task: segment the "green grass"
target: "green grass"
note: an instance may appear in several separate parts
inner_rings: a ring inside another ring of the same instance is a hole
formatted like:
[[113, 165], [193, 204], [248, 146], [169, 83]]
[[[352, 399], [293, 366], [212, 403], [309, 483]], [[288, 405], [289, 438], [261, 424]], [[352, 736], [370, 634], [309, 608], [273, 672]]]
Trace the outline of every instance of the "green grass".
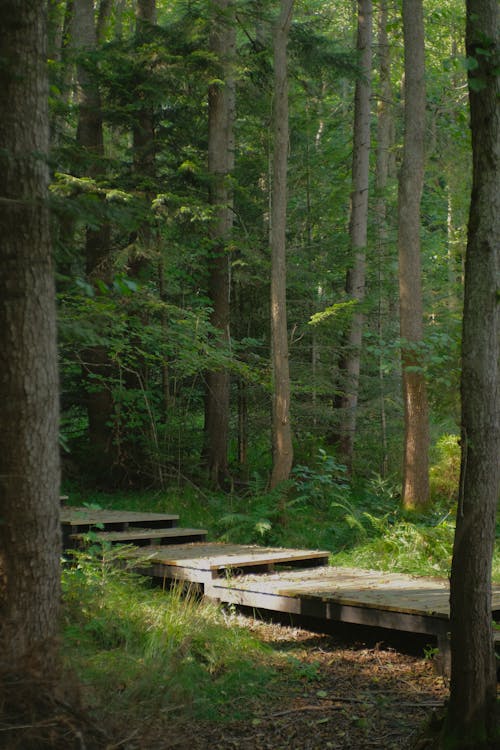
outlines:
[[216, 606], [177, 589], [168, 592], [150, 588], [147, 582], [116, 566], [117, 551], [104, 549], [104, 559], [97, 553], [77, 554], [74, 565], [65, 568], [63, 579], [64, 603], [64, 651], [67, 662], [77, 675], [94, 714], [99, 721], [108, 722], [114, 717], [126, 715], [132, 723], [153, 712], [175, 712], [176, 717], [208, 719], [243, 718], [251, 712], [253, 699], [281, 680], [300, 680], [304, 677], [299, 666], [285, 656], [273, 652], [236, 623], [234, 616], [224, 614]]

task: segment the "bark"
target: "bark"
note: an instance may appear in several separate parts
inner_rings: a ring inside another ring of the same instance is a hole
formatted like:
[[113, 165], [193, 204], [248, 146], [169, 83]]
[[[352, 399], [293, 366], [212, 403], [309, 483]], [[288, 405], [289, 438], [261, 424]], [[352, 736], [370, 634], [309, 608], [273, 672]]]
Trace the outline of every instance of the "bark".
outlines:
[[347, 274], [346, 285], [346, 293], [356, 304], [345, 342], [346, 352], [340, 364], [340, 375], [344, 392], [340, 400], [341, 420], [339, 443], [340, 455], [348, 467], [352, 468], [356, 427], [363, 326], [363, 314], [361, 308], [365, 296], [366, 254], [368, 215], [369, 169], [370, 143], [370, 119], [372, 36], [372, 0], [358, 0], [357, 50], [360, 56], [361, 75], [356, 82], [354, 109], [354, 126], [350, 234], [351, 247], [355, 262]]
[[273, 389], [272, 400], [272, 435], [273, 465], [271, 479], [271, 488], [289, 478], [293, 460], [292, 434], [290, 416], [290, 384], [286, 305], [286, 224], [287, 202], [287, 168], [289, 139], [288, 128], [288, 89], [287, 46], [293, 8], [293, 0], [282, 0], [280, 13], [273, 31], [274, 73], [273, 150], [272, 175], [272, 196], [270, 238], [271, 254], [271, 334]]
[[43, 5], [24, 0], [6, 0], [2, 5], [2, 24], [0, 33], [1, 85], [0, 112], [0, 232], [2, 239], [0, 246], [0, 396], [0, 670], [19, 675], [27, 668], [39, 669], [48, 682], [54, 676], [57, 660], [54, 646], [59, 627], [60, 571], [58, 404], [55, 298], [49, 227], [47, 158], [49, 145], [48, 88], [46, 65], [46, 19]]
[[[151, 183], [155, 176], [156, 171], [155, 156], [155, 137], [153, 108], [145, 99], [146, 94], [139, 90], [138, 94], [141, 103], [133, 133], [134, 167], [137, 174], [146, 184], [146, 197], [149, 201], [152, 197]], [[147, 44], [150, 40], [152, 28], [156, 22], [156, 0], [138, 0], [136, 14], [136, 41], [138, 45]], [[143, 237], [144, 244], [148, 245], [151, 240], [150, 222], [145, 222], [141, 230]]]
[[[377, 137], [375, 179], [375, 201], [376, 247], [378, 266], [379, 301], [378, 314], [378, 324], [379, 347], [382, 353], [384, 338], [384, 321], [389, 312], [384, 295], [384, 283], [386, 279], [388, 240], [386, 194], [389, 172], [389, 156], [391, 144], [392, 122], [391, 104], [392, 100], [392, 91], [390, 75], [390, 50], [387, 31], [388, 15], [388, 2], [383, 0], [380, 4], [378, 22], [378, 60], [380, 88], [377, 110]], [[383, 363], [381, 353], [379, 363], [381, 444], [382, 448], [381, 475], [386, 476], [388, 468], [387, 423], [385, 404], [385, 383]]]
[[[137, 109], [132, 130], [133, 167], [135, 188], [142, 200], [142, 220], [129, 237], [128, 276], [138, 284], [157, 283], [160, 300], [165, 301], [165, 292], [162, 262], [160, 258], [155, 268], [152, 261], [157, 238], [152, 218], [151, 206], [155, 194], [156, 178], [156, 147], [154, 109], [145, 81], [150, 71], [141, 69], [135, 78], [134, 92]], [[120, 416], [119, 441], [115, 441], [116, 462], [120, 465], [121, 480], [131, 482], [154, 476], [159, 486], [164, 487], [164, 476], [158, 441], [157, 427], [149, 408], [139, 431], [130, 427], [130, 414], [128, 404], [132, 404], [139, 394], [148, 406], [148, 385], [151, 373], [146, 360], [141, 353], [143, 348], [141, 336], [132, 324], [126, 333], [133, 359], [123, 365], [120, 371], [121, 389], [131, 392], [125, 397]], [[156, 0], [137, 0], [135, 20], [135, 45], [139, 61], [145, 59], [144, 50], [154, 40], [156, 19]], [[149, 323], [149, 314], [144, 307], [138, 308], [138, 300], [131, 298], [129, 302], [131, 317], [139, 317], [142, 329], [146, 329]], [[166, 328], [166, 316], [162, 311], [162, 328]], [[166, 401], [163, 406], [166, 415]]]
[[[214, 5], [216, 12], [210, 39], [210, 47], [220, 66], [220, 80], [209, 86], [209, 121], [208, 166], [211, 184], [210, 193], [210, 202], [214, 212], [214, 219], [211, 231], [212, 249], [210, 260], [209, 291], [212, 307], [211, 323], [220, 333], [220, 340], [224, 347], [230, 343], [230, 259], [228, 247], [233, 225], [233, 201], [230, 177], [234, 167], [234, 146], [235, 92], [234, 69], [236, 34], [234, 19], [234, 10], [231, 0], [215, 0]], [[210, 479], [215, 486], [223, 486], [228, 479], [228, 460], [230, 377], [226, 369], [221, 368], [206, 374], [205, 423], [205, 451]]]
[[420, 244], [420, 207], [424, 170], [425, 94], [424, 33], [422, 0], [403, 0], [403, 22], [405, 65], [404, 141], [403, 158], [399, 179], [398, 216], [399, 285], [400, 295], [400, 330], [403, 343], [402, 352], [404, 416], [405, 426], [402, 499], [404, 507], [411, 508], [422, 507], [428, 502], [429, 488], [428, 470], [429, 422], [426, 381], [418, 348], [423, 339], [423, 313]]
[[[82, 61], [82, 55], [96, 48], [97, 40], [93, 0], [73, 0], [72, 45], [79, 58], [77, 64], [78, 95], [79, 113], [77, 131], [77, 141], [83, 156], [81, 168], [84, 175], [97, 179], [102, 174], [102, 159], [104, 155], [103, 130], [100, 93], [98, 88]], [[87, 411], [89, 423], [88, 431], [91, 448], [93, 467], [99, 478], [105, 478], [112, 470], [114, 462], [113, 437], [111, 424], [114, 410], [112, 394], [106, 380], [111, 374], [111, 366], [106, 349], [102, 346], [95, 346], [83, 351], [83, 371], [87, 384]], [[103, 281], [108, 284], [111, 280], [110, 227], [107, 221], [99, 227], [86, 229], [85, 250], [86, 273], [90, 282]]]
[[248, 403], [247, 384], [241, 376], [238, 381], [238, 462], [241, 474], [244, 480], [248, 478]]
[[98, 11], [96, 26], [96, 32], [97, 42], [100, 44], [104, 43], [107, 29], [113, 6], [113, 0], [100, 0]]
[[461, 395], [462, 399], [462, 449], [460, 491], [451, 578], [451, 691], [446, 732], [450, 747], [473, 750], [500, 746], [500, 733], [496, 703], [496, 669], [492, 629], [491, 600], [491, 566], [494, 547], [496, 510], [500, 487], [500, 373], [500, 316], [498, 292], [500, 268], [500, 84], [495, 68], [498, 64], [499, 46], [499, 7], [496, 0], [467, 0], [466, 55], [477, 62], [477, 68], [469, 72], [469, 83], [473, 160], [473, 178], [466, 257], [462, 351]]

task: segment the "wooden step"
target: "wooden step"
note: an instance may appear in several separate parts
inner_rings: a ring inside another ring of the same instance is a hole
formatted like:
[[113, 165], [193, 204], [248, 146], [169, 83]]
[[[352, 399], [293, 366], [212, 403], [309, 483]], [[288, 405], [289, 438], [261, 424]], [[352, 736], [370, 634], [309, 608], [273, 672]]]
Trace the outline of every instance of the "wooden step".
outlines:
[[[124, 531], [98, 532], [93, 532], [93, 539], [102, 542], [107, 542], [115, 544], [133, 544], [136, 546], [159, 545], [170, 545], [180, 541], [188, 543], [195, 542], [203, 542], [206, 538], [208, 530], [202, 529], [175, 527], [171, 528], [150, 528], [134, 527]], [[80, 543], [88, 537], [84, 534], [72, 534], [71, 538]]]
[[100, 531], [126, 531], [132, 528], [158, 528], [162, 529], [176, 527], [180, 516], [174, 514], [170, 514], [113, 510], [63, 506], [60, 511], [63, 540], [63, 549], [69, 548], [73, 544], [72, 536], [85, 533], [91, 530]]
[[243, 572], [261, 571], [267, 572], [277, 567], [298, 567], [304, 568], [328, 564], [329, 555], [328, 551], [318, 551], [261, 547], [249, 545], [240, 545], [220, 543], [199, 543], [160, 547], [153, 547], [146, 552], [142, 550], [132, 550], [125, 556], [130, 559], [138, 558], [138, 568], [141, 573], [164, 579], [182, 580], [206, 584], [219, 577], [235, 576]]

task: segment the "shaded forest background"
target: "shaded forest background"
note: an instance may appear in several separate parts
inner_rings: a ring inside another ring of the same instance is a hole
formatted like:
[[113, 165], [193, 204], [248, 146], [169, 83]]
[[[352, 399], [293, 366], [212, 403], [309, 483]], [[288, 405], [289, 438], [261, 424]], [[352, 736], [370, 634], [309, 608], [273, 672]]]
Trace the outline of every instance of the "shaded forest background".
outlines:
[[[230, 373], [228, 470], [214, 481], [226, 488], [266, 488], [271, 470], [270, 264], [269, 227], [271, 191], [273, 83], [270, 10], [257, 0], [237, 3], [231, 20], [206, 2], [138, 3], [102, 1], [94, 11], [93, 2], [52, 2], [50, 44], [53, 231], [57, 264], [64, 476], [103, 487], [163, 487], [187, 481], [203, 486], [209, 478], [206, 410], [209, 373]], [[346, 464], [337, 446], [345, 381], [341, 364], [349, 350], [345, 339], [354, 313], [361, 310], [365, 320], [352, 474], [359, 479], [400, 478], [403, 446], [403, 410], [401, 392], [401, 341], [398, 318], [397, 175], [402, 156], [403, 50], [399, 10], [382, 2], [374, 10], [374, 26], [369, 205], [365, 299], [359, 303], [345, 289], [353, 259], [349, 232], [354, 92], [360, 64], [356, 51], [356, 4], [307, 0], [296, 5], [289, 43], [289, 134], [287, 250], [287, 303], [292, 425], [296, 466], [319, 470], [327, 461], [336, 468]], [[444, 458], [454, 475], [433, 490], [454, 495], [458, 477], [459, 361], [463, 264], [470, 185], [470, 153], [466, 80], [468, 62], [463, 47], [464, 9], [461, 2], [426, 3], [426, 164], [421, 216], [425, 338], [418, 346], [418, 368], [425, 372], [429, 393], [434, 465]], [[214, 177], [207, 168], [209, 87], [221, 85], [221, 63], [210, 47], [211, 28], [231, 23], [236, 45], [232, 73], [235, 83], [234, 170], [230, 173], [232, 229], [223, 249], [230, 281], [230, 335], [214, 322], [214, 266], [222, 253], [212, 232], [218, 207], [210, 198]], [[387, 157], [387, 180], [381, 188], [378, 176], [383, 157]], [[389, 142], [380, 142], [382, 117]]]

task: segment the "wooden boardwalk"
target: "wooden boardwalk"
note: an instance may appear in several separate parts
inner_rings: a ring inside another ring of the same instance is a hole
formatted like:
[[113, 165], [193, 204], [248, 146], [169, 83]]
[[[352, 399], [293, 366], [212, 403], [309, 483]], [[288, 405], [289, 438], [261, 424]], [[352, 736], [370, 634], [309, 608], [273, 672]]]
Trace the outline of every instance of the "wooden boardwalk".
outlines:
[[202, 541], [206, 538], [207, 531], [203, 529], [188, 529], [177, 527], [179, 516], [175, 514], [169, 514], [98, 509], [63, 506], [60, 513], [64, 549], [81, 543], [90, 530], [93, 534], [93, 538], [102, 542], [141, 545], [176, 543], [180, 540], [189, 542]]
[[300, 566], [305, 569], [310, 566], [325, 565], [328, 561], [329, 553], [325, 551], [317, 551], [263, 547], [250, 545], [240, 545], [221, 543], [204, 543], [154, 548], [150, 551], [136, 550], [130, 552], [128, 557], [137, 558], [141, 570], [145, 573], [157, 578], [183, 580], [205, 584], [205, 594], [210, 597], [211, 591], [209, 584], [215, 579], [230, 580], [246, 571], [269, 571], [278, 566]]
[[[220, 602], [245, 606], [259, 610], [312, 617], [319, 621], [334, 621], [428, 635], [437, 639], [438, 646], [445, 654], [448, 650], [449, 612], [449, 582], [444, 579], [419, 577], [396, 573], [328, 566], [329, 552], [205, 542], [206, 530], [177, 528], [178, 516], [166, 514], [134, 513], [63, 508], [61, 515], [64, 539], [72, 544], [88, 529], [100, 530], [93, 536], [112, 543], [135, 542], [125, 555], [136, 563], [137, 571], [157, 579], [190, 582], [201, 587], [205, 596]], [[492, 618], [500, 621], [500, 585], [494, 585], [492, 593]], [[179, 544], [180, 539], [191, 542]]]

